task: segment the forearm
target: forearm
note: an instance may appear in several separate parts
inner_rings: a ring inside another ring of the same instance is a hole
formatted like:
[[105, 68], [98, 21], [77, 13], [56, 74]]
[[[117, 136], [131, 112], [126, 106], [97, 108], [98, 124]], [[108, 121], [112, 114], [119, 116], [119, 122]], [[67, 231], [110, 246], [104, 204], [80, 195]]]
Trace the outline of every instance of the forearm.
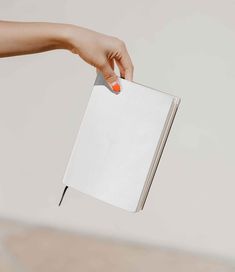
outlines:
[[118, 78], [114, 70], [114, 65], [117, 65], [120, 71], [120, 76], [128, 80], [132, 80], [134, 68], [124, 42], [117, 38], [93, 31], [86, 28], [70, 24], [49, 23], [41, 22], [12, 22], [0, 21], [0, 57], [5, 57], [19, 55], [37, 53], [57, 49], [66, 49], [75, 54], [80, 56], [83, 60], [94, 67], [99, 71], [103, 73], [104, 78], [113, 90], [120, 91], [120, 87], [118, 82]]
[[70, 29], [70, 25], [53, 23], [29, 22], [10, 22], [0, 21], [0, 57], [5, 57], [18, 55], [36, 53], [56, 49], [69, 49], [68, 38]]

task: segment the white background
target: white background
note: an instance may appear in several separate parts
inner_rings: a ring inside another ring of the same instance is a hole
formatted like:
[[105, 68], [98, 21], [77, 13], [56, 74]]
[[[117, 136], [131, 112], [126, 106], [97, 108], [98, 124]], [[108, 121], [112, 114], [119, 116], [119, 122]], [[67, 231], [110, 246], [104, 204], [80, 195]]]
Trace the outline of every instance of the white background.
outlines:
[[134, 81], [181, 96], [182, 101], [144, 211], [138, 214], [132, 214], [110, 206], [86, 196], [74, 190], [69, 190], [61, 208], [56, 207], [63, 189], [62, 178], [91, 90], [95, 77], [95, 69], [69, 52], [61, 50], [34, 55], [0, 59], [0, 216], [76, 230], [82, 232], [188, 250], [235, 260], [235, 176], [234, 172], [235, 136], [234, 120], [235, 110], [235, 1], [172, 1], [161, 0], [157, 1], [106, 1], [75, 1], [45, 1], [26, 0], [16, 1], [0, 0], [0, 19], [6, 20], [67, 22], [80, 25], [121, 38], [125, 41], [135, 66]]

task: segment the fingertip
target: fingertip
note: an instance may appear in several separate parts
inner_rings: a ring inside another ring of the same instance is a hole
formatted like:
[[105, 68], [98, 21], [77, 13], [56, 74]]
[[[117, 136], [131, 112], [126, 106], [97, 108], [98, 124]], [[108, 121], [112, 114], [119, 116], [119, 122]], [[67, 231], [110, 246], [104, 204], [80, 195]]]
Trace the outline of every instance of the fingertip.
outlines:
[[133, 81], [133, 72], [128, 70], [127, 70], [125, 75], [125, 79], [131, 81]]

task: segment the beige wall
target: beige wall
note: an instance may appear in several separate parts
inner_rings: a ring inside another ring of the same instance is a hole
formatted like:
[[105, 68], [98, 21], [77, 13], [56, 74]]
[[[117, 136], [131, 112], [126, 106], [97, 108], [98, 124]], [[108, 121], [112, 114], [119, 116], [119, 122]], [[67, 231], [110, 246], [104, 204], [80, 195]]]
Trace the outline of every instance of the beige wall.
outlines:
[[28, 0], [14, 1], [0, 0], [0, 18], [4, 20], [53, 21], [75, 23], [98, 31], [117, 36], [125, 40], [135, 65], [134, 81], [150, 86], [171, 92], [182, 97], [182, 102], [144, 211], [138, 214], [130, 214], [102, 203], [73, 190], [69, 191], [62, 207], [57, 207], [63, 186], [61, 182], [66, 165], [95, 77], [95, 70], [68, 52], [60, 51], [28, 56], [0, 59], [0, 215], [60, 227], [64, 227], [90, 233], [196, 251], [235, 259], [235, 222], [234, 211], [235, 203], [234, 144], [235, 134], [234, 121], [235, 109], [234, 105], [235, 97], [235, 2], [227, 0], [221, 1], [168, 1], [164, 0], [128, 1], [78, 1], [74, 0], [62, 1], [36, 1]]

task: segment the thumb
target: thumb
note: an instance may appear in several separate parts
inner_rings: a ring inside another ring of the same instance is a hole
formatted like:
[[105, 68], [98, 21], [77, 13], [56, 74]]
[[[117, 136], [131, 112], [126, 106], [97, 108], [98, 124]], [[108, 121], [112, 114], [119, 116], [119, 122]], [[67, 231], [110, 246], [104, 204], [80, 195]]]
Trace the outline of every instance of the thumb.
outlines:
[[103, 75], [103, 76], [105, 80], [111, 88], [111, 89], [117, 93], [120, 92], [120, 86], [117, 75], [116, 75], [114, 71], [108, 62], [102, 67], [102, 69], [100, 70]]

